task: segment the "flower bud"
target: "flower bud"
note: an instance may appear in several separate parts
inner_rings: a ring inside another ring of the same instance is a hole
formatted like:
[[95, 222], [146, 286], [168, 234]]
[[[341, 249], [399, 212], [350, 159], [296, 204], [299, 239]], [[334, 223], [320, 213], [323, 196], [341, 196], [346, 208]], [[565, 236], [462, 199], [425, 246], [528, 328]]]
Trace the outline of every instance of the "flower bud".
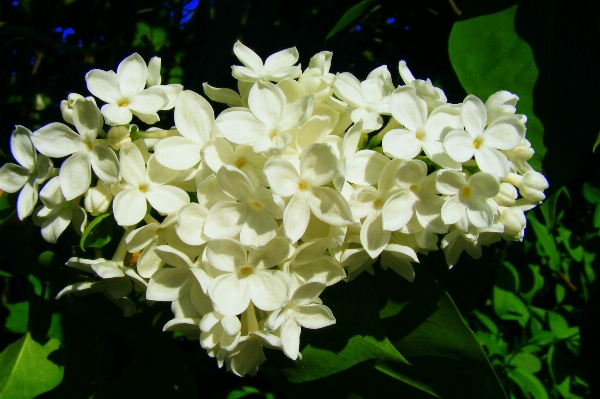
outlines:
[[535, 151], [531, 147], [531, 143], [527, 139], [523, 139], [514, 149], [502, 151], [508, 158], [510, 160], [514, 162], [525, 162], [529, 160], [533, 156]]
[[67, 98], [67, 100], [62, 100], [60, 104], [60, 108], [62, 115], [63, 119], [68, 123], [72, 125], [74, 124], [72, 115], [73, 109], [73, 105], [76, 100], [84, 98], [84, 97], [76, 93], [70, 93]]
[[109, 146], [116, 151], [118, 151], [124, 143], [132, 141], [130, 136], [129, 129], [125, 126], [114, 126], [108, 131], [107, 136]]
[[514, 94], [507, 91], [502, 90], [495, 93], [491, 95], [488, 99], [485, 104], [487, 110], [488, 116], [488, 124], [500, 117], [514, 115], [516, 111], [515, 105], [520, 98]]
[[521, 196], [529, 200], [539, 202], [545, 200], [545, 194], [542, 192], [549, 187], [549, 185], [545, 177], [540, 173], [533, 171], [528, 171], [522, 176], [510, 172], [505, 181], [517, 187]]
[[503, 181], [500, 185], [500, 190], [498, 194], [493, 198], [499, 206], [509, 207], [515, 204], [516, 199], [518, 194], [517, 193], [517, 189], [511, 184]]
[[504, 233], [509, 236], [519, 238], [523, 230], [526, 226], [526, 219], [523, 211], [521, 208], [514, 206], [516, 207], [511, 207], [502, 212], [500, 217], [500, 221], [504, 226]]
[[108, 188], [103, 181], [99, 181], [97, 187], [91, 187], [85, 192], [84, 199], [84, 205], [87, 212], [89, 212], [93, 216], [97, 216], [107, 211], [113, 197], [109, 188]]

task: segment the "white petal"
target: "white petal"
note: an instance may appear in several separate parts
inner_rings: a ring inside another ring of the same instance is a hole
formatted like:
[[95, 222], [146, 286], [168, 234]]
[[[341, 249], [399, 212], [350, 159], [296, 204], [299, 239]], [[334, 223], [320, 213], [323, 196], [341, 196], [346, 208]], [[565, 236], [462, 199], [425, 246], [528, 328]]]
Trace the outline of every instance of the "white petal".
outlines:
[[243, 312], [248, 306], [250, 302], [250, 296], [247, 284], [247, 280], [239, 280], [235, 274], [229, 273], [217, 277], [212, 283], [209, 288], [209, 295], [214, 304], [215, 310], [225, 316], [235, 316]]
[[281, 338], [282, 342], [283, 350], [286, 356], [293, 360], [297, 359], [299, 355], [299, 349], [301, 328], [294, 318], [290, 318], [283, 323], [281, 327]]
[[104, 145], [95, 145], [93, 150], [89, 154], [89, 158], [92, 167], [98, 178], [108, 183], [117, 183], [119, 174], [119, 166], [117, 157], [112, 149]]
[[297, 62], [299, 58], [298, 50], [294, 47], [286, 49], [277, 52], [268, 57], [265, 61], [264, 66], [265, 70], [270, 71], [275, 71], [279, 69], [291, 66]]
[[150, 88], [142, 91], [136, 94], [128, 106], [131, 111], [142, 114], [153, 114], [164, 107], [168, 102], [168, 98], [165, 91], [157, 87], [155, 88]]
[[388, 132], [384, 137], [382, 141], [382, 147], [385, 154], [398, 159], [412, 159], [420, 153], [422, 149], [421, 141], [417, 139], [414, 132], [403, 129], [395, 129]]
[[155, 248], [155, 253], [160, 257], [162, 261], [169, 265], [179, 268], [193, 268], [194, 266], [187, 255], [180, 251], [174, 248], [167, 245], [160, 245]]
[[157, 301], [173, 301], [178, 299], [186, 293], [192, 280], [193, 276], [189, 269], [183, 268], [164, 268], [155, 272], [150, 279], [146, 291], [146, 299]]
[[394, 118], [412, 132], [416, 132], [423, 128], [427, 119], [428, 112], [426, 102], [420, 97], [412, 86], [402, 86], [395, 90], [390, 97], [390, 110]]
[[200, 245], [205, 243], [208, 238], [203, 233], [204, 225], [208, 211], [200, 205], [195, 203], [192, 203], [183, 207], [178, 214], [178, 218], [175, 227], [175, 231], [178, 237], [184, 242], [189, 245]]
[[231, 273], [235, 272], [237, 268], [245, 266], [247, 262], [247, 256], [246, 251], [240, 243], [234, 240], [226, 239], [218, 239], [209, 241], [206, 247], [206, 255], [207, 259], [212, 266], [222, 271]]
[[18, 197], [17, 206], [17, 214], [20, 220], [23, 220], [31, 214], [37, 202], [38, 198], [38, 193], [35, 186], [31, 184], [25, 184], [22, 189]]
[[323, 328], [336, 323], [336, 320], [331, 311], [326, 305], [312, 304], [313, 305], [303, 306], [301, 312], [295, 316], [296, 321], [304, 328], [315, 329]]
[[34, 132], [31, 136], [32, 141], [38, 151], [52, 158], [60, 158], [71, 154], [80, 150], [81, 146], [81, 137], [67, 126], [61, 123], [50, 123]]
[[14, 193], [18, 191], [25, 185], [29, 178], [31, 173], [27, 168], [17, 165], [8, 163], [3, 165], [0, 169], [0, 189], [9, 193]]
[[314, 187], [310, 190], [312, 194], [309, 198], [309, 202], [310, 208], [315, 216], [321, 220], [329, 224], [339, 226], [344, 226], [353, 222], [352, 214], [349, 205], [339, 192], [334, 189], [326, 187]]
[[135, 187], [146, 184], [146, 170], [144, 158], [138, 147], [132, 143], [124, 143], [120, 150], [120, 163], [121, 175], [127, 182]]
[[487, 111], [482, 101], [474, 95], [468, 95], [465, 99], [462, 106], [461, 114], [466, 131], [474, 138], [480, 135], [484, 131], [487, 120]]
[[128, 252], [132, 253], [140, 251], [149, 245], [152, 240], [157, 236], [157, 230], [161, 227], [157, 224], [153, 223], [141, 227], [130, 232], [126, 237], [126, 247]]
[[164, 214], [168, 214], [176, 212], [186, 205], [190, 203], [190, 199], [187, 193], [180, 188], [168, 185], [164, 185], [160, 186], [154, 186], [149, 188], [146, 192], [146, 197], [151, 206], [159, 212]]
[[367, 104], [363, 97], [361, 92], [360, 83], [355, 77], [348, 73], [341, 73], [336, 76], [333, 87], [336, 95], [345, 102], [356, 108], [363, 108], [367, 106]]
[[116, 74], [111, 71], [106, 71], [95, 69], [88, 72], [85, 77], [88, 90], [95, 96], [107, 103], [117, 103], [121, 98], [121, 92]]
[[383, 219], [383, 229], [391, 231], [396, 231], [405, 226], [412, 217], [414, 212], [413, 206], [416, 199], [410, 190], [406, 190], [390, 197], [385, 203], [382, 211]]
[[329, 144], [323, 143], [315, 143], [307, 147], [302, 153], [300, 157], [300, 174], [302, 178], [308, 181], [311, 185], [320, 186], [325, 184], [332, 180], [336, 173], [338, 160]]
[[476, 173], [470, 177], [467, 185], [473, 189], [473, 195], [480, 197], [486, 198], [490, 198], [498, 194], [499, 190], [499, 183], [498, 178], [494, 176], [487, 173]]
[[129, 226], [134, 225], [141, 221], [146, 213], [147, 209], [146, 198], [143, 193], [136, 189], [130, 189], [128, 190], [123, 190], [116, 195], [113, 202], [113, 211], [115, 219], [120, 226]]
[[299, 240], [306, 230], [310, 217], [310, 207], [307, 199], [305, 196], [297, 194], [292, 197], [287, 206], [284, 212], [283, 219], [284, 233], [290, 240], [293, 243]]
[[91, 172], [89, 160], [87, 155], [78, 151], [62, 163], [59, 174], [59, 179], [61, 188], [64, 195], [67, 200], [71, 200], [85, 192], [89, 187], [91, 183]]
[[106, 119], [106, 123], [113, 126], [116, 125], [125, 125], [131, 122], [132, 114], [128, 107], [121, 107], [114, 103], [110, 103], [102, 106], [101, 111], [103, 115]]
[[388, 244], [391, 236], [391, 232], [383, 229], [383, 221], [381, 212], [371, 212], [363, 222], [360, 232], [360, 237], [361, 243], [371, 258], [374, 259], [379, 255]]
[[517, 119], [508, 117], [510, 118], [500, 118], [495, 120], [486, 130], [483, 135], [485, 145], [502, 150], [510, 150], [517, 146], [525, 136], [525, 126]]
[[27, 128], [17, 125], [11, 136], [10, 147], [11, 145], [11, 152], [16, 161], [25, 168], [32, 170], [35, 168], [36, 153], [30, 137], [31, 133]]
[[216, 174], [217, 180], [223, 192], [240, 201], [246, 201], [252, 199], [254, 196], [254, 189], [251, 182], [246, 175], [236, 168], [228, 165], [223, 165]]
[[207, 97], [213, 101], [226, 104], [230, 107], [239, 107], [243, 106], [242, 100], [240, 94], [231, 89], [223, 88], [219, 88], [213, 87], [206, 83], [203, 83], [204, 92]]
[[59, 237], [69, 225], [71, 221], [72, 216], [72, 212], [68, 209], [63, 209], [57, 213], [58, 214], [53, 215], [42, 224], [41, 229], [41, 233], [43, 237], [47, 242], [52, 243], [56, 243]]
[[293, 195], [299, 190], [298, 186], [300, 182], [300, 176], [292, 164], [288, 161], [281, 158], [272, 158], [264, 165], [263, 173], [271, 189], [277, 194], [283, 197], [288, 197]]
[[176, 179], [180, 175], [180, 171], [169, 168], [164, 166], [157, 161], [155, 156], [151, 156], [147, 162], [147, 176], [149, 181], [156, 184], [165, 184], [171, 182]]
[[93, 100], [83, 99], [78, 99], [73, 106], [73, 114], [72, 112], [73, 122], [82, 138], [88, 142], [93, 143], [104, 124], [104, 120], [100, 111]]
[[181, 135], [188, 138], [203, 146], [210, 138], [214, 117], [214, 111], [208, 102], [198, 94], [192, 91], [186, 90], [179, 94], [175, 108], [174, 118], [177, 128]]
[[200, 154], [201, 146], [196, 142], [185, 137], [176, 137], [168, 137], [161, 140], [154, 147], [156, 158], [159, 163], [169, 168], [176, 170], [184, 170], [196, 166], [201, 159]]
[[448, 133], [445, 137], [443, 143], [444, 149], [452, 159], [458, 162], [465, 162], [472, 158], [475, 150], [473, 146], [473, 138], [466, 132], [462, 130], [455, 130]]
[[442, 170], [437, 174], [436, 183], [436, 188], [440, 193], [449, 195], [453, 195], [457, 194], [467, 183], [465, 177], [460, 172], [452, 170]]
[[248, 106], [256, 118], [269, 128], [277, 127], [286, 105], [286, 100], [283, 91], [271, 83], [259, 81], [257, 81], [250, 91], [248, 99]]
[[274, 219], [265, 213], [263, 212], [250, 212], [240, 232], [240, 242], [244, 245], [258, 247], [264, 246], [276, 236], [278, 226]]
[[459, 201], [457, 196], [446, 201], [442, 207], [441, 212], [441, 217], [445, 224], [449, 225], [453, 224], [457, 222], [462, 218], [465, 213], [466, 206]]
[[228, 141], [238, 144], [249, 144], [268, 134], [268, 131], [264, 124], [257, 119], [252, 112], [244, 108], [232, 108], [222, 112], [215, 122], [218, 129]]
[[281, 271], [277, 270], [256, 270], [248, 277], [249, 283], [248, 285], [250, 297], [257, 308], [266, 311], [271, 311], [280, 308], [288, 293], [288, 286], [285, 274]]
[[362, 185], [373, 185], [377, 183], [378, 177], [386, 164], [389, 162], [389, 158], [380, 153], [370, 150], [361, 150], [356, 153], [348, 165], [346, 179], [352, 183]]
[[259, 71], [263, 69], [263, 63], [261, 58], [252, 50], [243, 44], [238, 40], [234, 45], [233, 49], [234, 53], [239, 60], [248, 68], [254, 71]]
[[302, 123], [304, 119], [312, 113], [313, 105], [313, 96], [305, 96], [290, 104], [290, 105], [286, 107], [278, 122], [279, 128], [283, 130], [290, 129], [296, 127]]
[[498, 150], [486, 147], [483, 147], [475, 151], [475, 159], [480, 169], [485, 172], [497, 175], [500, 178], [505, 178], [508, 174], [510, 170], [510, 163], [505, 155]]
[[241, 203], [229, 201], [224, 201], [216, 204], [212, 207], [206, 218], [204, 226], [204, 234], [209, 237], [214, 238], [233, 238], [240, 232], [247, 217], [246, 207]]
[[283, 237], [276, 237], [264, 246], [257, 249], [250, 249], [248, 259], [248, 263], [254, 265], [258, 268], [264, 269], [268, 269], [280, 263], [288, 258], [290, 251], [290, 243]]
[[146, 83], [147, 73], [147, 67], [144, 61], [139, 54], [134, 53], [122, 61], [117, 68], [117, 77], [120, 89], [122, 94], [127, 97], [132, 96], [142, 90]]

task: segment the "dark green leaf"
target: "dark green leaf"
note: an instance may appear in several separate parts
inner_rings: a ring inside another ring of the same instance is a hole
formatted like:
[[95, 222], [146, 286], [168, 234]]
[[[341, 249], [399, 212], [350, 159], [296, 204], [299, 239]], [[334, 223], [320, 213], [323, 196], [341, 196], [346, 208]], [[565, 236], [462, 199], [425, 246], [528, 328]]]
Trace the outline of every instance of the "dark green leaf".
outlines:
[[496, 334], [499, 332], [498, 328], [492, 319], [487, 316], [484, 314], [478, 311], [473, 311], [473, 313], [472, 313], [480, 322], [486, 326], [491, 333]]
[[540, 245], [541, 245], [545, 252], [545, 255], [549, 257], [549, 266], [554, 270], [559, 270], [561, 261], [561, 257], [559, 252], [555, 241], [553, 236], [548, 232], [548, 228], [537, 221], [537, 220], [531, 211], [527, 215], [527, 219], [528, 219], [532, 227]]
[[105, 213], [96, 217], [86, 228], [80, 240], [80, 247], [82, 250], [89, 247], [96, 248], [100, 248], [109, 243], [111, 239], [112, 229], [114, 223], [114, 219], [111, 213]]
[[574, 246], [572, 246], [571, 240], [572, 232], [564, 227], [559, 227], [557, 230], [559, 234], [560, 240], [566, 248], [572, 258], [577, 262], [581, 262], [583, 259], [583, 248], [581, 244]]
[[364, 0], [347, 10], [342, 17], [327, 35], [324, 41], [326, 41], [337, 33], [357, 18], [363, 14], [364, 14], [368, 7], [372, 2], [372, 0]]
[[544, 201], [540, 206], [540, 209], [544, 218], [548, 230], [552, 230], [554, 227], [556, 216], [556, 210], [558, 199], [563, 190], [558, 190], [547, 198]]
[[537, 344], [543, 346], [548, 344], [552, 342], [556, 339], [556, 335], [553, 332], [549, 331], [542, 330], [533, 335], [528, 341], [528, 343], [533, 344]]
[[516, 320], [524, 328], [530, 316], [530, 313], [528, 308], [518, 296], [512, 292], [504, 290], [494, 285], [493, 290], [493, 305], [496, 313], [502, 320]]
[[489, 96], [500, 90], [506, 90], [518, 95], [517, 113], [527, 114], [527, 137], [536, 151], [534, 156], [529, 162], [536, 170], [541, 171], [541, 162], [546, 151], [543, 139], [544, 127], [533, 111], [533, 90], [539, 74], [531, 47], [515, 31], [515, 17], [518, 6], [513, 6], [502, 11], [456, 22], [451, 32], [449, 42], [449, 54], [452, 65], [461, 83], [467, 92], [479, 96], [484, 103]]
[[531, 373], [536, 373], [541, 370], [542, 364], [539, 358], [535, 356], [530, 353], [526, 353], [520, 352], [515, 355], [511, 360], [509, 364], [511, 366], [522, 369]]
[[559, 304], [564, 300], [566, 293], [565, 287], [559, 284], [556, 284], [555, 288], [555, 292], [557, 304]]
[[594, 186], [587, 182], [584, 182], [582, 188], [582, 192], [585, 199], [589, 202], [593, 204], [595, 204], [600, 203], [600, 188]]
[[544, 278], [540, 272], [540, 266], [534, 265], [529, 264], [527, 269], [521, 269], [523, 274], [522, 275], [520, 289], [521, 296], [530, 304], [534, 296], [537, 292], [543, 288], [544, 284]]
[[60, 341], [51, 338], [45, 345], [41, 345], [32, 339], [31, 335], [28, 333], [16, 342], [8, 346], [0, 355], [0, 399], [30, 399], [57, 386], [63, 378], [64, 369], [47, 358], [60, 347]]
[[570, 398], [570, 392], [571, 378], [568, 366], [568, 359], [561, 346], [551, 345], [548, 350], [547, 359], [551, 377], [556, 388], [564, 398]]
[[8, 309], [10, 313], [6, 320], [5, 329], [13, 333], [23, 334], [27, 332], [27, 328], [29, 311], [29, 302], [25, 301], [12, 304], [7, 304], [5, 305]]
[[508, 373], [509, 378], [515, 382], [521, 389], [526, 398], [532, 396], [537, 399], [548, 399], [549, 397], [547, 392], [543, 385], [538, 378], [529, 372], [525, 370], [520, 368], [512, 369]]

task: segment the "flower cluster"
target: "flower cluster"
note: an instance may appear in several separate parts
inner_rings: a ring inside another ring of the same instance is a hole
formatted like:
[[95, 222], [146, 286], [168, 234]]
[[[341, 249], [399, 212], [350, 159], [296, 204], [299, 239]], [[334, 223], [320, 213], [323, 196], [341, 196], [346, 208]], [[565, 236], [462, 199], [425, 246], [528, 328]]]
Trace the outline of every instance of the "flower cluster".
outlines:
[[[174, 317], [163, 330], [183, 332], [238, 375], [254, 374], [265, 359], [263, 348], [281, 348], [290, 359], [298, 359], [301, 328], [317, 329], [336, 323], [331, 310], [318, 298], [326, 287], [372, 269], [376, 261], [412, 282], [418, 255], [442, 248], [449, 266], [454, 265], [463, 251], [478, 259], [482, 247], [501, 239], [522, 240], [526, 221], [523, 213], [543, 201], [548, 182], [527, 164], [534, 152], [525, 136], [526, 117], [515, 113], [518, 96], [502, 90], [483, 102], [471, 94], [460, 104], [449, 104], [443, 92], [428, 80], [415, 79], [403, 61], [398, 65], [403, 84], [396, 88], [386, 65], [373, 70], [363, 82], [349, 73], [330, 73], [332, 52], [317, 53], [303, 72], [295, 48], [284, 49], [264, 60], [238, 41], [233, 50], [243, 66], [232, 66], [232, 76], [238, 80], [238, 91], [204, 85], [205, 96], [229, 107], [215, 118], [213, 108], [204, 97], [179, 85], [161, 85], [159, 58], [153, 57], [147, 65], [137, 53], [128, 57], [113, 71], [91, 70], [85, 77], [92, 98], [72, 93], [60, 106], [65, 123], [52, 123], [32, 132], [19, 125], [12, 134], [11, 150], [19, 165], [7, 164], [0, 169], [0, 189], [12, 193], [19, 191], [18, 218], [33, 217], [46, 241], [55, 242], [70, 223], [81, 234], [86, 228], [88, 215], [97, 216], [110, 211], [125, 233], [112, 260], [72, 258], [65, 265], [93, 274], [92, 278], [66, 287], [57, 296], [101, 292], [130, 316], [137, 311], [132, 292], [142, 292], [148, 301], [170, 302]], [[133, 115], [148, 125], [160, 121], [158, 111], [174, 109], [175, 127], [168, 129], [150, 128], [144, 131], [132, 123]], [[59, 169], [54, 168], [51, 158], [65, 158]]]

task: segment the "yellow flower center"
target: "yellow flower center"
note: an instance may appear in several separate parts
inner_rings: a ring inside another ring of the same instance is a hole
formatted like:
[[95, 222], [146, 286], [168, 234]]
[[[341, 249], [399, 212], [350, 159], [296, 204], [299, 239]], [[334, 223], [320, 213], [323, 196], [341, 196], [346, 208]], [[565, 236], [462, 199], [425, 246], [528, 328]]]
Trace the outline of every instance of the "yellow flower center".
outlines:
[[469, 187], [464, 187], [461, 192], [463, 197], [467, 199], [471, 197], [471, 193], [472, 189]]
[[239, 168], [243, 167], [246, 163], [247, 162], [245, 158], [240, 158], [235, 164], [236, 167]]
[[481, 145], [483, 140], [481, 138], [477, 138], [472, 144], [473, 148], [478, 149]]
[[247, 276], [251, 274], [253, 270], [253, 268], [249, 266], [245, 266], [240, 269], [240, 274], [243, 276]]
[[256, 201], [251, 201], [250, 204], [249, 204], [252, 209], [256, 211], [260, 211], [262, 209], [262, 205]]

